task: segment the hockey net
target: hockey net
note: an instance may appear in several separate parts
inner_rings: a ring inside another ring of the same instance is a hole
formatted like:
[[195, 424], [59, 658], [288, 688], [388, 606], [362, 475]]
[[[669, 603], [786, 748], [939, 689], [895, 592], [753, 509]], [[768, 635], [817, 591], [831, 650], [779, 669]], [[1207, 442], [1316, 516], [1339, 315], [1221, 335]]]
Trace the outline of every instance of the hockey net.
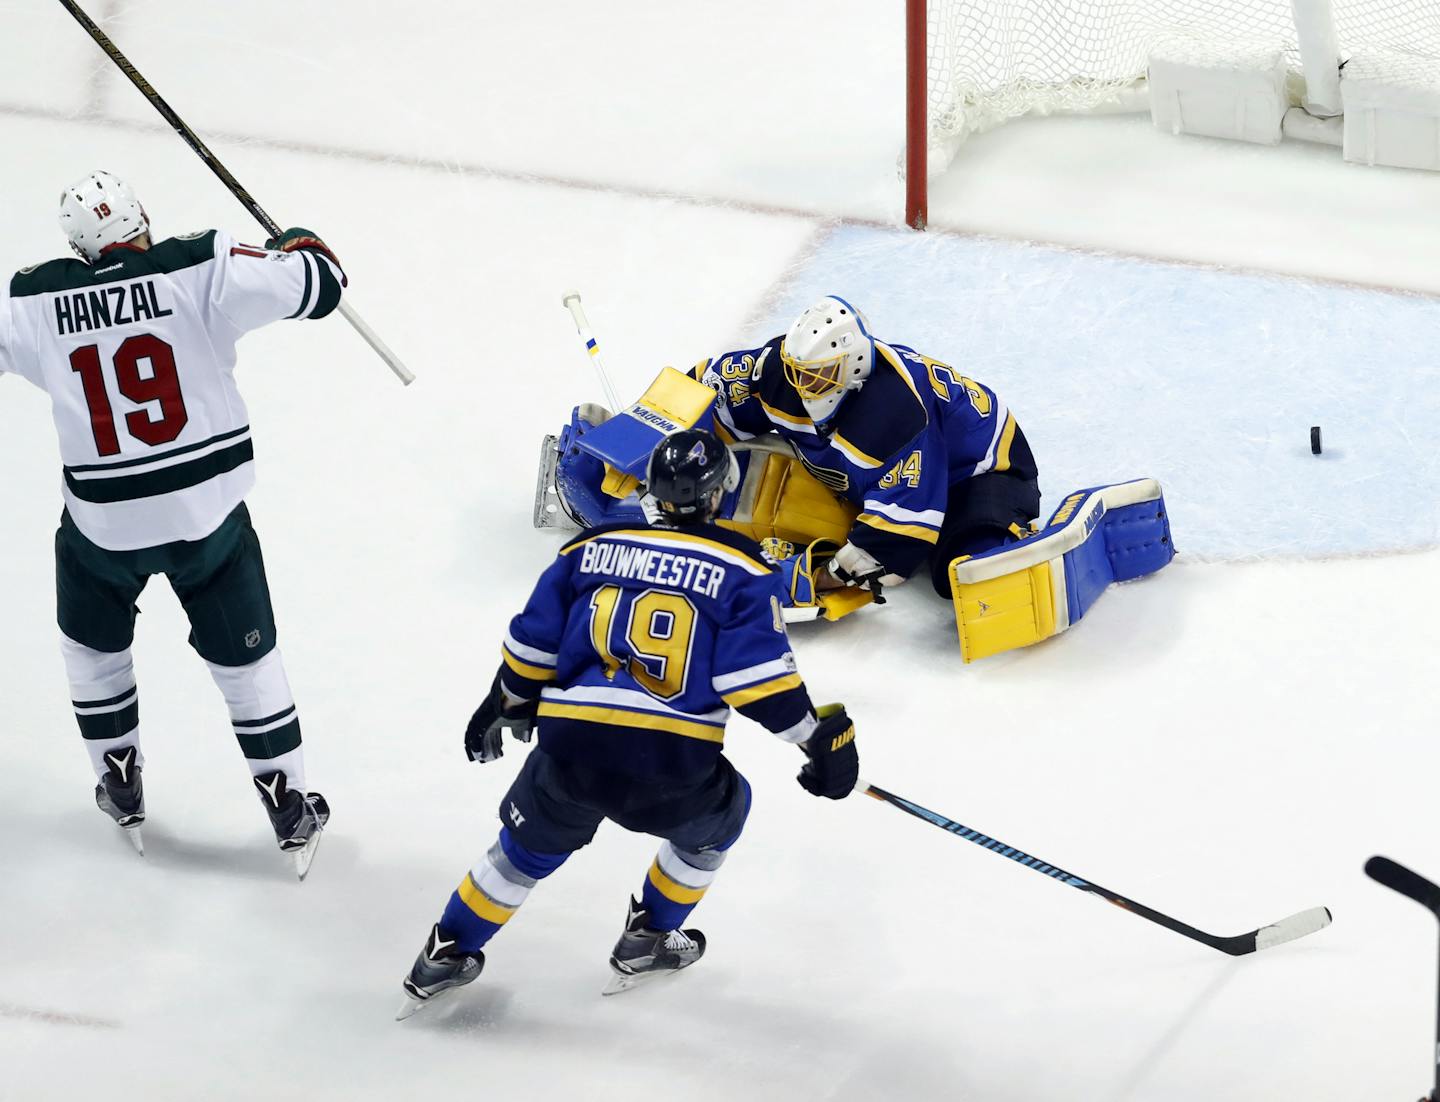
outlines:
[[[1296, 26], [1291, 0], [927, 0], [926, 11], [927, 141], [930, 173], [942, 171], [966, 137], [1023, 114], [1100, 111], [1118, 106], [1144, 77], [1150, 49], [1163, 42], [1175, 41], [1283, 44], [1293, 71], [1300, 71]], [[1332, 0], [1333, 17], [1342, 57], [1355, 48], [1377, 49], [1424, 58], [1440, 58], [1440, 0]]]

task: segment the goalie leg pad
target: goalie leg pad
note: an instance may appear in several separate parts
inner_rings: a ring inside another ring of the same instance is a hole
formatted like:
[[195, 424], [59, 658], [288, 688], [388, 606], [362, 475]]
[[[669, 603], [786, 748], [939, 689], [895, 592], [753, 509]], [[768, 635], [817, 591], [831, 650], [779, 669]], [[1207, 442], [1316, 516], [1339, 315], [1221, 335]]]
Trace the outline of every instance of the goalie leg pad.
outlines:
[[951, 586], [962, 653], [965, 662], [1033, 644], [1063, 631], [1080, 620], [1111, 582], [1131, 580], [1160, 569], [1173, 558], [1174, 550], [1162, 494], [1155, 479], [1082, 490], [1068, 496], [1043, 530], [1023, 540], [973, 556], [961, 556], [950, 563]]

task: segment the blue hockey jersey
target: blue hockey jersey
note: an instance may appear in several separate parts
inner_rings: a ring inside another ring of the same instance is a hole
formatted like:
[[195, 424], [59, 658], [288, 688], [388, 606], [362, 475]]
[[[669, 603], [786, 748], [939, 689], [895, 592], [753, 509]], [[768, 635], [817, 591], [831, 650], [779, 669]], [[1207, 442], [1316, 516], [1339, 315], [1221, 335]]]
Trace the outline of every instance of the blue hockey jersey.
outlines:
[[781, 338], [777, 336], [758, 349], [731, 352], [698, 364], [691, 374], [717, 391], [716, 420], [728, 440], [746, 440], [771, 431], [786, 439], [814, 477], [861, 509], [848, 538], [893, 573], [908, 577], [922, 564], [937, 541], [951, 486], [987, 471], [1011, 471], [1021, 478], [1036, 478], [1035, 460], [1014, 416], [992, 389], [909, 347], [875, 342], [876, 358], [871, 375], [860, 389], [846, 396], [832, 421], [817, 427], [784, 374], [780, 359]]
[[804, 742], [817, 722], [793, 656], [781, 615], [779, 575], [754, 541], [711, 524], [677, 529], [622, 523], [587, 530], [566, 544], [540, 578], [523, 611], [512, 620], [502, 648], [502, 680], [507, 692], [526, 701], [539, 697], [538, 742], [549, 754], [634, 778], [685, 778], [707, 774], [721, 751], [727, 718], [732, 706], [789, 742]]

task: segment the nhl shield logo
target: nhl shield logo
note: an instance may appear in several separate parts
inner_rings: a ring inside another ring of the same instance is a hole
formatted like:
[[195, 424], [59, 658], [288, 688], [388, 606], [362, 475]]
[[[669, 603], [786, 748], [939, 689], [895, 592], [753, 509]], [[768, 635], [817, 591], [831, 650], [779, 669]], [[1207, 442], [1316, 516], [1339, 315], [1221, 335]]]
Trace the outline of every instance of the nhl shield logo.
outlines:
[[262, 637], [259, 629], [253, 629], [244, 636], [244, 642], [246, 647], [252, 649], [259, 645]]

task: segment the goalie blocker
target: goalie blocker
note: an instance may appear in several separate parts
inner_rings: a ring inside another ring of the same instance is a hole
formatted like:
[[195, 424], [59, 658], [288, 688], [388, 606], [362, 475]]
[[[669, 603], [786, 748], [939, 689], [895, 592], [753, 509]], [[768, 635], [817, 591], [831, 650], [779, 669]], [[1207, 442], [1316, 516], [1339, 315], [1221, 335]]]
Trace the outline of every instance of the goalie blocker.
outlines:
[[965, 662], [1027, 646], [1063, 632], [1081, 619], [1110, 583], [1128, 581], [1157, 571], [1169, 563], [1175, 554], [1161, 488], [1155, 479], [1138, 480], [1070, 493], [1043, 529], [1019, 541], [977, 555], [957, 557], [950, 565], [950, 580], [962, 655]]

